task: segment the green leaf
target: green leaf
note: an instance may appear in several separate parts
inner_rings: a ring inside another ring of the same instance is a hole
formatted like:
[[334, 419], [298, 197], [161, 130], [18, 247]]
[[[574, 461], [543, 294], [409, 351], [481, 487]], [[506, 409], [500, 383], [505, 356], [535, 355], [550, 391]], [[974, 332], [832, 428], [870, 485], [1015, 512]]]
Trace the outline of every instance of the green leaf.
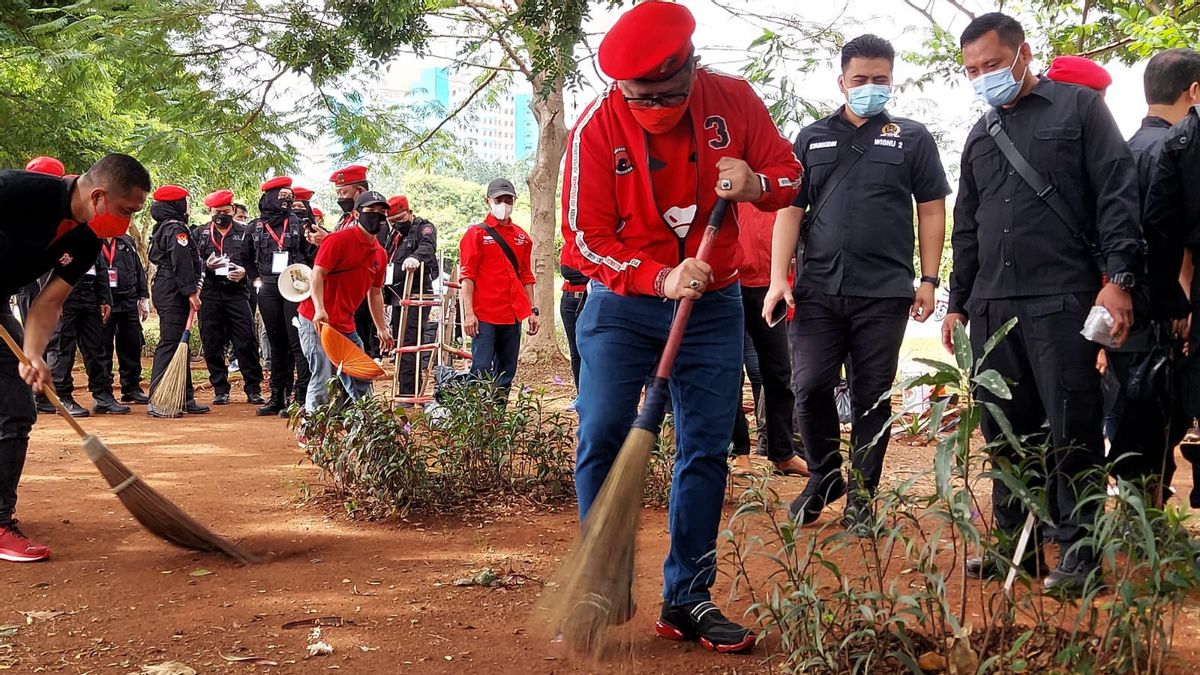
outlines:
[[961, 372], [971, 372], [974, 365], [974, 360], [973, 353], [968, 334], [964, 325], [961, 322], [954, 325], [952, 338], [953, 340], [954, 354]]
[[1015, 316], [998, 329], [984, 344], [983, 352], [980, 357], [979, 363], [982, 364], [999, 343], [1006, 337], [1019, 320]]
[[973, 381], [984, 388], [993, 395], [1002, 400], [1011, 400], [1012, 394], [1008, 384], [1003, 376], [995, 370], [990, 369], [977, 374], [973, 379]]

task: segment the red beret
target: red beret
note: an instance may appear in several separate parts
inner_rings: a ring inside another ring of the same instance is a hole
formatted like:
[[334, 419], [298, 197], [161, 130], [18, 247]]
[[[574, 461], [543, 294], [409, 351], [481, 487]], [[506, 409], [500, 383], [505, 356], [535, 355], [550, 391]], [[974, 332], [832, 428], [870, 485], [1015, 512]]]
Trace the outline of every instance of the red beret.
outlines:
[[232, 190], [224, 189], [211, 193], [204, 198], [204, 205], [208, 207], [213, 208], [232, 205], [235, 196]]
[[315, 192], [311, 190], [303, 187], [295, 186], [292, 189], [295, 199], [299, 201], [308, 201], [314, 196]]
[[388, 213], [390, 215], [396, 215], [401, 211], [410, 209], [407, 197], [403, 195], [396, 195], [388, 199], [388, 204], [389, 208]]
[[40, 156], [32, 159], [28, 162], [25, 168], [27, 171], [40, 173], [58, 177], [63, 177], [65, 173], [65, 168], [62, 162], [56, 158], [45, 156]]
[[186, 198], [190, 195], [187, 190], [181, 187], [174, 185], [163, 185], [153, 192], [152, 197], [155, 201], [164, 202], [169, 202], [181, 200]]
[[1049, 79], [1059, 82], [1080, 85], [1103, 93], [1112, 83], [1112, 77], [1103, 67], [1090, 59], [1083, 57], [1071, 55], [1065, 55], [1054, 58], [1046, 75]]
[[367, 167], [355, 164], [347, 166], [336, 171], [331, 175], [330, 180], [335, 186], [339, 187], [354, 183], [367, 181]]
[[312, 210], [314, 216], [319, 217], [323, 217], [324, 215], [323, 211], [317, 207], [313, 207]]
[[681, 4], [659, 0], [646, 0], [623, 14], [603, 39], [598, 50], [599, 65], [606, 75], [616, 80], [639, 80], [659, 81], [667, 79], [683, 67], [692, 51], [691, 38], [696, 26], [695, 19], [689, 10]]
[[291, 187], [292, 185], [292, 178], [287, 176], [279, 176], [271, 179], [263, 183], [260, 187], [261, 191], [265, 192], [276, 188]]

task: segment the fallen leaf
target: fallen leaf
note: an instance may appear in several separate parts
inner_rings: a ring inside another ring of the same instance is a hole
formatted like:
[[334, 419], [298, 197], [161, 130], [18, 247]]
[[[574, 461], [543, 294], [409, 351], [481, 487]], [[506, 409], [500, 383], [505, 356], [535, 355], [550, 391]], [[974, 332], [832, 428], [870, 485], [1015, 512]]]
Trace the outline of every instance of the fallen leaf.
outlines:
[[21, 614], [25, 615], [27, 619], [27, 623], [31, 624], [35, 620], [50, 620], [67, 613], [64, 611], [22, 611]]
[[318, 643], [308, 644], [307, 649], [310, 657], [331, 654], [334, 652], [334, 648], [329, 644], [325, 642], [316, 642]]
[[214, 573], [204, 568], [200, 568], [189, 573], [189, 576], [194, 577], [202, 577], [215, 574]]
[[36, 589], [47, 588], [51, 586], [50, 582], [46, 582], [38, 582], [30, 585], [29, 587]]
[[157, 664], [141, 666], [142, 675], [196, 675], [196, 670], [182, 663], [175, 661], [170, 661]]
[[19, 626], [15, 625], [2, 625], [0, 628], [0, 638], [4, 638], [11, 637], [17, 634], [19, 630]]
[[286, 630], [316, 626], [339, 627], [346, 623], [340, 616], [328, 616], [324, 617], [315, 617], [307, 619], [296, 620], [288, 622], [282, 625], [282, 629]]
[[229, 662], [242, 663], [250, 663], [251, 665], [280, 666], [278, 662], [261, 657], [253, 656], [240, 656], [221, 654], [222, 659]]
[[936, 652], [926, 652], [919, 657], [918, 662], [918, 667], [923, 671], [927, 673], [937, 673], [944, 672], [947, 668], [947, 663], [945, 658]]

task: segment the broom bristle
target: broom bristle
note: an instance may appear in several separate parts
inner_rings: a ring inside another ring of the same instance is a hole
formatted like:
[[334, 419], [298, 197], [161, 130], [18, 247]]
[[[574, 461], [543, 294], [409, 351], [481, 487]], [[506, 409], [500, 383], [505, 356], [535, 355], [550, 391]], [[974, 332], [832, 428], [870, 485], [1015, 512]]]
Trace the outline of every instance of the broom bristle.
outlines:
[[182, 341], [178, 346], [176, 352], [164, 373], [150, 395], [152, 405], [159, 410], [169, 415], [176, 415], [182, 411], [186, 403], [186, 394], [187, 372], [190, 367], [188, 343]]
[[97, 436], [89, 436], [84, 442], [85, 450], [125, 507], [144, 528], [171, 544], [196, 551], [222, 553], [243, 564], [260, 561], [257, 557], [211, 531], [147, 484], [116, 457]]
[[580, 536], [555, 576], [539, 613], [547, 636], [562, 639], [573, 652], [593, 658], [601, 657], [608, 628], [628, 621], [632, 606], [631, 593], [637, 528], [642, 502], [646, 472], [656, 438], [654, 433], [634, 427], [630, 432], [589, 512]]

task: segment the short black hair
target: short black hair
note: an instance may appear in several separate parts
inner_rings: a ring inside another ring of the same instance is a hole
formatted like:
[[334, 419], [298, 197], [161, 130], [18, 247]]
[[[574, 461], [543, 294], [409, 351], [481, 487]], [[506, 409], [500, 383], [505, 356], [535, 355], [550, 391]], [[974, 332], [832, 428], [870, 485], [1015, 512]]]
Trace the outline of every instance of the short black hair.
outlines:
[[89, 168], [87, 172], [90, 178], [118, 193], [123, 193], [134, 188], [139, 188], [147, 193], [151, 191], [152, 185], [151, 177], [147, 169], [137, 160], [131, 156], [117, 153], [112, 153], [103, 157]]
[[853, 58], [876, 59], [887, 59], [889, 63], [894, 64], [895, 56], [894, 48], [890, 42], [873, 34], [864, 34], [851, 40], [844, 45], [841, 51], [841, 66], [844, 71]]
[[1019, 22], [1011, 16], [998, 12], [993, 12], [978, 16], [969, 23], [962, 33], [960, 39], [960, 48], [971, 44], [990, 32], [995, 31], [1003, 44], [1016, 50], [1026, 41], [1025, 31]]
[[233, 203], [232, 205], [235, 211], [240, 210], [248, 214], [248, 209], [246, 205], [239, 203]]
[[1147, 104], [1172, 105], [1196, 82], [1200, 82], [1200, 52], [1187, 48], [1176, 48], [1166, 50], [1156, 55], [1148, 62], [1144, 74], [1144, 87]]

